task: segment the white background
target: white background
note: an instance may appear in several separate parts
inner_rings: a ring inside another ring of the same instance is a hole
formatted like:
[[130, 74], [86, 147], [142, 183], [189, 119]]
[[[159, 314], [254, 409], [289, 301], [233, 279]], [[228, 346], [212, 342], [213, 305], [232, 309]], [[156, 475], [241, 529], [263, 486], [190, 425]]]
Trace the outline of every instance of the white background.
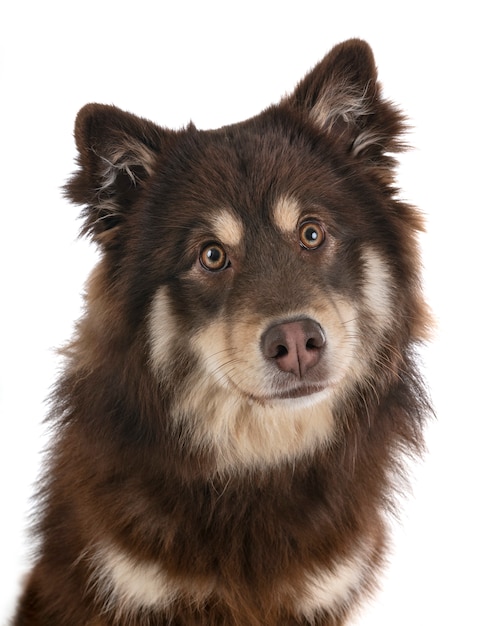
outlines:
[[399, 176], [405, 198], [420, 206], [428, 218], [428, 233], [423, 239], [426, 293], [439, 321], [436, 339], [423, 355], [438, 417], [428, 431], [429, 454], [424, 462], [414, 467], [413, 495], [406, 500], [401, 523], [395, 526], [395, 546], [381, 592], [359, 621], [364, 626], [452, 624], [480, 624], [477, 603], [479, 581], [478, 499], [480, 414], [478, 401], [480, 341], [478, 306], [480, 228], [479, 211], [479, 73], [478, 20], [472, 0], [451, 3], [367, 1], [321, 2], [168, 2], [121, 1], [45, 2], [5, 2], [0, 19], [1, 84], [0, 99], [0, 241], [1, 267], [0, 484], [1, 489], [0, 578], [0, 623], [6, 622], [26, 564], [25, 517], [46, 438], [41, 422], [46, 410], [44, 401], [59, 365], [52, 348], [65, 341], [80, 310], [82, 285], [94, 261], [96, 252], [85, 242], [76, 240], [78, 229], [77, 210], [62, 199], [60, 187], [74, 168], [73, 122], [78, 109], [89, 100], [113, 104], [177, 129], [191, 120], [202, 129], [242, 120], [281, 98], [335, 43], [355, 35], [364, 38], [372, 44], [386, 95], [404, 107], [414, 128], [408, 140], [416, 149], [402, 158]]

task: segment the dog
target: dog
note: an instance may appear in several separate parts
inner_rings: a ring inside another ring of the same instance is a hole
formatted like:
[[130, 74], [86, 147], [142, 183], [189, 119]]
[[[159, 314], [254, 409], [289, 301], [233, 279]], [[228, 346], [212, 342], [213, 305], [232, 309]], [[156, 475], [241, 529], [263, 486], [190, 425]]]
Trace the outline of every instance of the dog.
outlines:
[[78, 113], [75, 129], [79, 167], [64, 188], [68, 199], [82, 207], [82, 234], [96, 242], [102, 255], [87, 283], [84, 314], [77, 323], [72, 341], [62, 350], [64, 366], [53, 395], [50, 422], [54, 433], [38, 495], [37, 554], [14, 615], [14, 626], [343, 626], [376, 589], [388, 549], [388, 514], [397, 500], [406, 457], [422, 454], [423, 430], [432, 410], [417, 362], [418, 347], [428, 338], [430, 315], [422, 295], [417, 235], [424, 223], [418, 210], [397, 198], [394, 155], [404, 149], [405, 116], [382, 95], [371, 48], [359, 39], [336, 45], [290, 94], [248, 121], [204, 132], [191, 125], [174, 132], [110, 105], [88, 104]]

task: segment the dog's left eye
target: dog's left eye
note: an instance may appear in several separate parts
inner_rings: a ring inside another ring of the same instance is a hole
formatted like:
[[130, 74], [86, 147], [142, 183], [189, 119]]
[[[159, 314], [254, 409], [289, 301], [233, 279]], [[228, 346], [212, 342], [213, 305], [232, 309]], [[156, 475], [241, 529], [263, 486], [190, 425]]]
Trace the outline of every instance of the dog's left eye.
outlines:
[[309, 220], [301, 223], [299, 226], [298, 233], [301, 246], [308, 250], [313, 250], [319, 248], [325, 240], [325, 232], [322, 226], [317, 221]]
[[229, 259], [223, 247], [217, 243], [209, 243], [202, 248], [199, 258], [201, 266], [208, 271], [215, 272], [226, 269], [230, 264]]

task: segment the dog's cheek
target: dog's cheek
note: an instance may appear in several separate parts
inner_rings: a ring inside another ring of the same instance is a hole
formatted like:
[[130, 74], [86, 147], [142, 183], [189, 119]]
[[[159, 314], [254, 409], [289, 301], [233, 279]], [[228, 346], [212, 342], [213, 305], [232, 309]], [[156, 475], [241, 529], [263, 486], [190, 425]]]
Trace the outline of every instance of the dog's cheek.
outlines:
[[202, 370], [208, 373], [209, 377], [217, 382], [220, 386], [229, 388], [229, 381], [240, 383], [239, 387], [255, 387], [261, 384], [266, 375], [264, 363], [259, 348], [260, 323], [250, 323], [244, 319], [240, 325], [236, 320], [221, 314], [197, 331], [192, 338], [191, 344], [199, 363], [202, 363]]
[[393, 310], [392, 277], [387, 265], [376, 251], [372, 250], [365, 250], [362, 256], [364, 267], [363, 292], [363, 301], [366, 311], [374, 320], [377, 332], [384, 332], [391, 328], [394, 317]]
[[157, 292], [153, 299], [148, 320], [148, 335], [151, 367], [155, 374], [163, 376], [171, 369], [175, 344], [179, 336], [179, 330], [167, 287], [161, 287]]

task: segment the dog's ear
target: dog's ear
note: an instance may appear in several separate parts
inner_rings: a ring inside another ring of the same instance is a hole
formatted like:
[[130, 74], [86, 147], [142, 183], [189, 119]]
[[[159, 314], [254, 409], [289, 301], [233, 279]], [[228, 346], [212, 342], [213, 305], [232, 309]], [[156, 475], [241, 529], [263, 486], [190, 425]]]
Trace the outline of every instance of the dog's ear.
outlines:
[[349, 152], [369, 167], [375, 167], [383, 180], [389, 183], [392, 176], [391, 170], [395, 162], [390, 153], [405, 150], [405, 144], [400, 140], [404, 130], [404, 117], [392, 104], [382, 98], [373, 55], [370, 47], [366, 42], [356, 39], [352, 39], [336, 46], [299, 84], [293, 94], [283, 101], [309, 118], [319, 129], [332, 137], [341, 148]]
[[75, 137], [78, 150], [78, 161], [79, 169], [65, 185], [65, 193], [73, 202], [84, 205], [83, 213], [84, 221], [82, 234], [90, 235], [95, 241], [106, 247], [114, 245], [120, 228], [129, 210], [152, 173], [159, 154], [163, 151], [173, 132], [164, 130], [152, 123], [112, 106], [96, 104], [88, 104], [78, 112], [75, 127]]

